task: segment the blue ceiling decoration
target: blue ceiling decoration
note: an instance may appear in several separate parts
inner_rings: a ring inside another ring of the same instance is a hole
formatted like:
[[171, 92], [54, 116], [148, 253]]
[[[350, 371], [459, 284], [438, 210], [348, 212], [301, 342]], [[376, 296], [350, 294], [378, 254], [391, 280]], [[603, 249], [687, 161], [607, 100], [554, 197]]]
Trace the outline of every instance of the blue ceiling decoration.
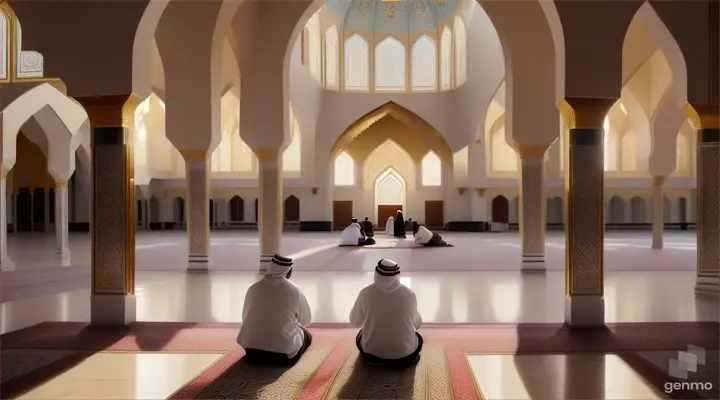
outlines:
[[398, 34], [404, 34], [427, 31], [435, 31], [440, 24], [447, 24], [452, 26], [452, 19], [457, 12], [462, 0], [397, 0], [393, 1], [377, 0], [327, 0], [324, 12], [334, 16], [337, 20], [343, 21], [344, 31], [374, 31], [379, 33]]

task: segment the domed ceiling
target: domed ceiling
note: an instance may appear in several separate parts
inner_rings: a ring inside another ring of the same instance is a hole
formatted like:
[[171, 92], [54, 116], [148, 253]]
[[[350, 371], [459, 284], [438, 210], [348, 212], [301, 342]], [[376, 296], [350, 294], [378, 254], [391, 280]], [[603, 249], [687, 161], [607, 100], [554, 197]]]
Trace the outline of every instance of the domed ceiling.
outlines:
[[452, 26], [453, 18], [459, 10], [462, 0], [327, 0], [324, 13], [342, 23], [344, 31], [370, 31], [394, 34], [436, 31], [441, 24]]

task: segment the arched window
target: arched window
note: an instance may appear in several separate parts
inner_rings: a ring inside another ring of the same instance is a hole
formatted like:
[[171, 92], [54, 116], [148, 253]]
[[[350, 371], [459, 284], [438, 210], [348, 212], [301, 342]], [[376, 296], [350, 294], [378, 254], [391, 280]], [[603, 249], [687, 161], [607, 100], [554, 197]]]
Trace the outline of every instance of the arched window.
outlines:
[[133, 144], [134, 158], [136, 167], [144, 167], [148, 165], [147, 151], [148, 131], [148, 115], [151, 110], [151, 98], [150, 96], [139, 104], [135, 111], [134, 118], [134, 138], [135, 140]]
[[447, 90], [451, 88], [451, 80], [452, 40], [452, 34], [449, 28], [447, 26], [443, 28], [441, 36], [441, 54], [440, 67], [441, 73], [440, 86], [441, 90]]
[[291, 112], [291, 119], [292, 123], [291, 127], [292, 131], [292, 139], [290, 145], [283, 151], [283, 171], [290, 172], [297, 172], [301, 171], [301, 133], [298, 121], [293, 112]]
[[325, 31], [325, 76], [327, 88], [337, 90], [339, 85], [338, 72], [339, 54], [338, 41], [339, 41], [337, 28], [334, 25]]
[[491, 137], [491, 146], [492, 152], [491, 156], [492, 166], [492, 170], [498, 172], [514, 172], [518, 170], [518, 159], [517, 154], [513, 148], [505, 141], [505, 131], [503, 127], [494, 132]]
[[345, 152], [341, 152], [336, 158], [334, 162], [334, 185], [339, 186], [349, 186], [354, 185], [355, 177], [355, 169], [354, 160]]
[[467, 46], [466, 29], [464, 22], [460, 17], [455, 17], [454, 29], [455, 45], [456, 86], [464, 83], [467, 79], [466, 54], [467, 54], [466, 50]]
[[346, 90], [368, 90], [369, 86], [369, 54], [368, 43], [359, 35], [355, 34], [345, 40], [345, 53], [344, 57], [345, 61], [344, 69], [345, 77], [345, 86]]
[[636, 135], [634, 131], [628, 131], [622, 138], [621, 144], [622, 148], [622, 170], [625, 171], [632, 172], [637, 171], [637, 159], [636, 155], [637, 149], [637, 139]]
[[9, 44], [9, 20], [7, 16], [0, 10], [0, 80], [4, 80], [9, 78], [8, 74]]
[[422, 35], [415, 43], [412, 48], [412, 88], [415, 90], [435, 90], [437, 87], [437, 53], [435, 41], [426, 35]]
[[256, 157], [254, 153], [246, 143], [241, 138], [238, 131], [236, 131], [231, 135], [232, 151], [233, 156], [232, 159], [232, 171], [247, 172], [253, 171], [254, 165], [256, 165]]
[[312, 16], [308, 22], [308, 65], [311, 73], [314, 78], [320, 81], [321, 73], [320, 74], [321, 67], [320, 28], [319, 13], [317, 13]]
[[618, 167], [617, 162], [617, 151], [618, 145], [616, 136], [610, 131], [610, 126], [609, 119], [610, 118], [606, 117], [603, 124], [604, 138], [604, 171], [617, 171]]
[[422, 186], [441, 186], [442, 182], [442, 164], [440, 159], [436, 153], [431, 150], [422, 160], [421, 169], [422, 167]]
[[677, 149], [676, 168], [677, 173], [686, 173], [689, 171], [690, 159], [690, 154], [688, 142], [687, 138], [682, 131], [677, 135], [676, 144]]
[[406, 89], [405, 64], [405, 46], [392, 36], [388, 36], [378, 44], [375, 50], [375, 85], [377, 90], [402, 90]]
[[232, 170], [232, 138], [229, 132], [223, 131], [220, 143], [216, 149], [213, 152], [211, 156], [211, 171], [228, 172]]

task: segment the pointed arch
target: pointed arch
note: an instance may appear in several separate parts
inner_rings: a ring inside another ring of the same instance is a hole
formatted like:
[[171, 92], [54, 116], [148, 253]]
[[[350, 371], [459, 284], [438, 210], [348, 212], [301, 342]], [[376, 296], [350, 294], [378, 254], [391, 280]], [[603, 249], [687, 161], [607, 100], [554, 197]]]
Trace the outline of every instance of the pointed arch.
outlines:
[[447, 90], [451, 89], [452, 75], [452, 34], [450, 29], [445, 25], [442, 30], [440, 43], [441, 47], [440, 66], [440, 90]]
[[467, 69], [466, 65], [467, 57], [467, 36], [465, 24], [461, 17], [456, 16], [454, 22], [455, 53], [455, 85], [458, 86], [463, 84], [467, 79]]
[[334, 186], [351, 186], [355, 184], [355, 165], [354, 161], [350, 155], [343, 151], [335, 158], [334, 165]]
[[0, 10], [0, 81], [6, 81], [9, 77], [8, 65], [9, 63], [9, 42], [10, 20], [1, 7]]
[[421, 163], [422, 185], [425, 186], [442, 186], [442, 163], [438, 155], [434, 152], [430, 150], [423, 158]]
[[369, 90], [369, 44], [361, 35], [355, 34], [346, 39], [344, 45], [344, 72], [345, 80], [344, 85], [346, 90], [355, 91], [365, 91]]
[[505, 129], [505, 121], [503, 117], [493, 127], [490, 133], [490, 146], [491, 152], [490, 156], [491, 164], [491, 170], [494, 172], [514, 172], [518, 171], [518, 164], [519, 160], [516, 151], [507, 143]]
[[637, 150], [637, 136], [633, 130], [629, 130], [621, 137], [621, 168], [623, 172], [634, 172], [638, 171]]
[[300, 200], [296, 196], [292, 195], [285, 199], [284, 204], [284, 221], [294, 222], [300, 221]]
[[505, 196], [499, 195], [492, 199], [491, 206], [492, 222], [501, 223], [505, 224], [509, 223], [510, 205], [509, 200]]
[[404, 45], [394, 37], [390, 35], [385, 38], [378, 43], [375, 48], [375, 89], [381, 91], [406, 90], [406, 50]]
[[336, 90], [339, 89], [339, 67], [338, 69], [339, 61], [339, 35], [337, 26], [333, 25], [327, 29], [325, 33], [325, 80], [327, 88]]
[[405, 206], [406, 198], [406, 185], [405, 180], [396, 170], [391, 167], [388, 167], [382, 172], [378, 174], [375, 180], [375, 201], [376, 205], [397, 205], [399, 204]]
[[412, 48], [412, 89], [421, 91], [437, 90], [437, 48], [435, 40], [424, 34], [415, 42]]
[[288, 147], [283, 152], [283, 172], [300, 172], [302, 163], [301, 156], [301, 131], [299, 123], [296, 116], [291, 106], [290, 110], [292, 139]]
[[230, 213], [230, 222], [240, 222], [244, 221], [244, 199], [238, 195], [232, 197], [229, 203]]
[[321, 82], [321, 57], [322, 53], [321, 48], [321, 41], [320, 20], [319, 13], [315, 13], [310, 19], [307, 24], [308, 32], [308, 66], [311, 74], [317, 81]]

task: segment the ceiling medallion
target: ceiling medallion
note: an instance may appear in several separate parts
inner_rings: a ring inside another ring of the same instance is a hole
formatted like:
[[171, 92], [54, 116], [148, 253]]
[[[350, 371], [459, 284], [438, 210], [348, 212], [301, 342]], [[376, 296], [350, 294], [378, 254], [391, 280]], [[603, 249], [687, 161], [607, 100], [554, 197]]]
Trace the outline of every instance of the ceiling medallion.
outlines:
[[363, 15], [367, 15], [369, 13], [370, 9], [370, 4], [371, 0], [362, 0], [357, 6], [357, 10], [359, 14]]
[[440, 5], [444, 5], [446, 2], [446, 0], [437, 0], [437, 3]]
[[390, 20], [394, 20], [396, 16], [396, 9], [395, 4], [389, 4], [386, 6], [385, 13], [386, 17]]
[[421, 0], [414, 0], [412, 6], [414, 15], [418, 17], [420, 17], [423, 13], [425, 9], [425, 7], [422, 2]]

